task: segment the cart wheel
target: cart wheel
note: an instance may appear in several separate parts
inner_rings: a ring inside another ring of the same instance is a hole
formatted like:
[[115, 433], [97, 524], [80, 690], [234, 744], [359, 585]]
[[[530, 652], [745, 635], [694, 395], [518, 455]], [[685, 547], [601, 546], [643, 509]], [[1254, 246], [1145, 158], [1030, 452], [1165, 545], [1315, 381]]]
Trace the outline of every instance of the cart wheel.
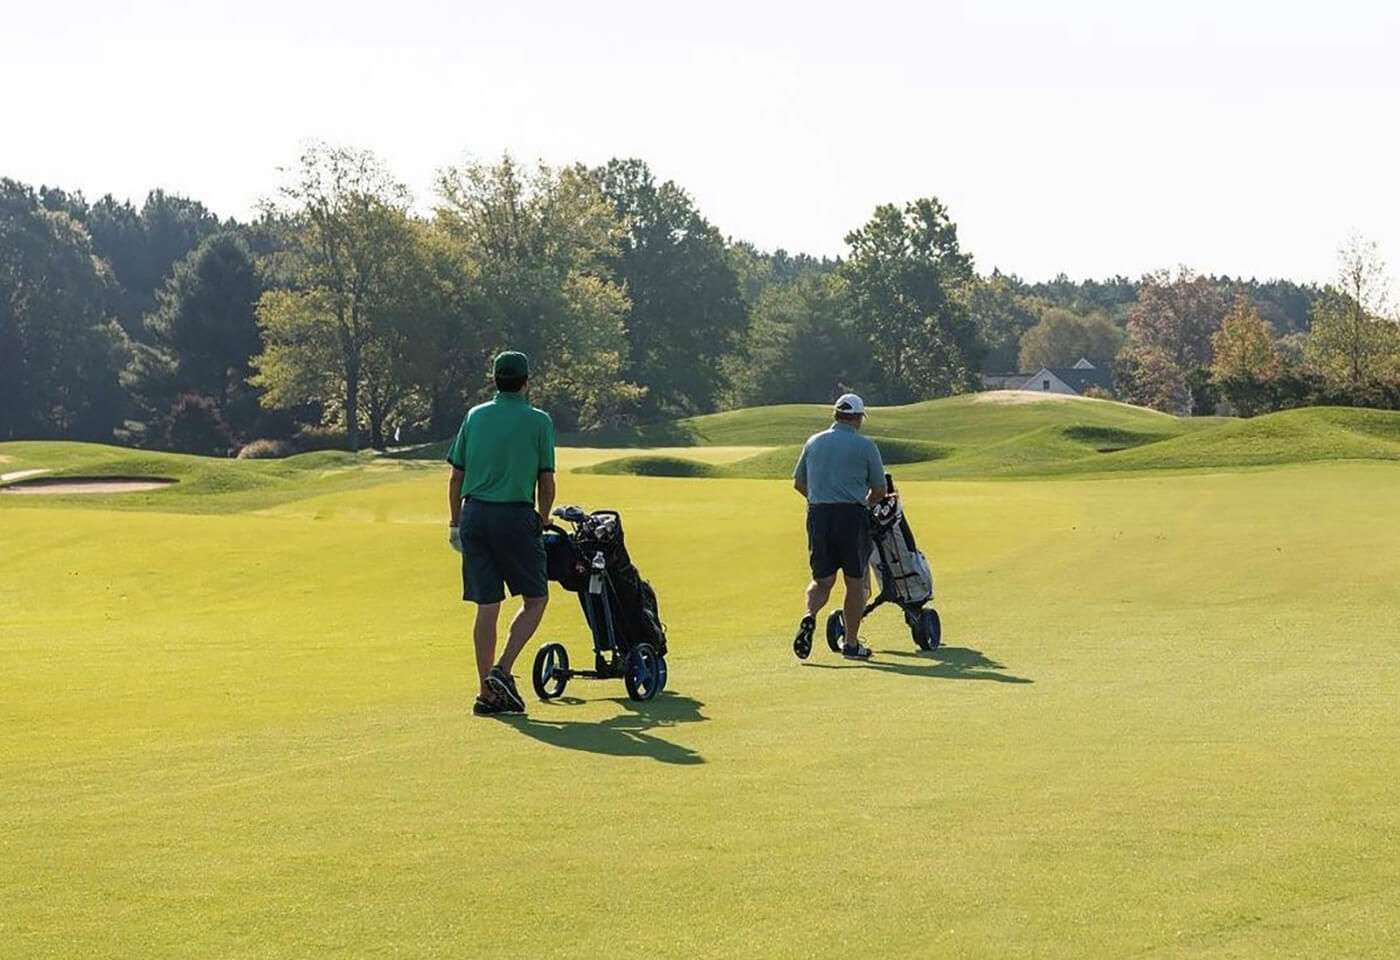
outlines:
[[561, 696], [568, 680], [569, 659], [566, 648], [560, 643], [552, 642], [541, 646], [535, 658], [532, 671], [533, 686], [538, 698], [547, 701]]
[[662, 655], [658, 657], [658, 679], [657, 688], [658, 692], [664, 691], [666, 687], [668, 678], [668, 665], [665, 656]]
[[828, 616], [826, 623], [826, 640], [831, 651], [835, 653], [841, 652], [845, 635], [844, 614], [842, 610], [835, 610]]
[[660, 663], [661, 659], [650, 644], [642, 643], [632, 649], [627, 656], [624, 680], [629, 697], [636, 701], [646, 701], [652, 699], [660, 689], [658, 681], [664, 668]]
[[911, 636], [916, 647], [920, 650], [926, 651], [930, 649], [927, 645], [924, 635], [922, 616], [923, 611], [921, 610], [916, 613], [906, 612], [905, 617], [908, 624]]
[[921, 650], [930, 651], [937, 649], [941, 642], [941, 623], [940, 618], [936, 610], [932, 608], [925, 608], [919, 612], [917, 620], [912, 629], [914, 642]]

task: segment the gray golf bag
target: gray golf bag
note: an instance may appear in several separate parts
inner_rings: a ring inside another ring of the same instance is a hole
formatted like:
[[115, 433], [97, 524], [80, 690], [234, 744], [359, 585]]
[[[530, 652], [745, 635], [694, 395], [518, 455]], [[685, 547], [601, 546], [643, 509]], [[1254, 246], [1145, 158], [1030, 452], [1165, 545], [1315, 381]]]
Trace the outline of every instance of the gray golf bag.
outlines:
[[[886, 474], [887, 496], [869, 509], [873, 549], [872, 562], [875, 568], [879, 591], [864, 610], [865, 617], [885, 603], [895, 604], [902, 609], [915, 646], [923, 650], [934, 650], [941, 644], [941, 623], [937, 610], [930, 605], [934, 594], [933, 575], [927, 559], [918, 548], [899, 499], [896, 495], [892, 477]], [[826, 628], [828, 644], [833, 651], [839, 651], [845, 635], [843, 613], [838, 610], [828, 618]]]

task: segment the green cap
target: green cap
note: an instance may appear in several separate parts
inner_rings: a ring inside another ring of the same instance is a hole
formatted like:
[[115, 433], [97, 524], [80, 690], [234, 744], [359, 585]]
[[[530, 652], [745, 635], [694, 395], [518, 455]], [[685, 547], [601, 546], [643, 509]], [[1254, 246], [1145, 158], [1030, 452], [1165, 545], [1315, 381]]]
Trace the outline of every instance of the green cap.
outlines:
[[517, 379], [524, 379], [529, 377], [529, 365], [527, 356], [523, 353], [516, 351], [503, 351], [496, 356], [494, 362], [494, 372], [495, 376]]

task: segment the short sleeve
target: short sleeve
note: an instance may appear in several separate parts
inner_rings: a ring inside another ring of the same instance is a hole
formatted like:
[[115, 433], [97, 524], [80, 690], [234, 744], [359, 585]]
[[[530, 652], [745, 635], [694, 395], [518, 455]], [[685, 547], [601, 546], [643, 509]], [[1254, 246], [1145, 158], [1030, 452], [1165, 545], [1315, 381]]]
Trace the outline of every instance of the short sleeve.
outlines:
[[555, 457], [554, 434], [552, 420], [548, 414], [541, 412], [542, 423], [539, 432], [539, 448], [538, 452], [539, 472], [553, 472], [555, 468]]
[[805, 484], [807, 481], [807, 458], [810, 442], [804, 445], [794, 468], [793, 477], [794, 480]]
[[446, 457], [447, 462], [459, 470], [465, 470], [465, 464], [468, 430], [470, 415], [464, 418], [461, 426], [451, 445]]
[[867, 456], [868, 468], [868, 486], [872, 489], [886, 486], [885, 471], [881, 455], [877, 446], [873, 441], [869, 443]]

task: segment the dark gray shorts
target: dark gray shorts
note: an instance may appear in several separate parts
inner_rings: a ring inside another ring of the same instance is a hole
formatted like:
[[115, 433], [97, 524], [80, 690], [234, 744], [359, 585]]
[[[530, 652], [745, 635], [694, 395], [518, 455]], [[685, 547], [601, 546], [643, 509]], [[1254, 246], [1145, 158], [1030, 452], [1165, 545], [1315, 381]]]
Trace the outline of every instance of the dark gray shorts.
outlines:
[[506, 586], [514, 596], [537, 597], [547, 596], [546, 557], [538, 515], [531, 504], [499, 504], [470, 499], [463, 507], [461, 520], [463, 599], [480, 604], [498, 603], [504, 600]]
[[869, 561], [872, 542], [867, 508], [860, 504], [809, 504], [807, 519], [810, 569], [815, 580], [823, 580], [832, 576], [839, 570], [848, 578], [864, 578]]

